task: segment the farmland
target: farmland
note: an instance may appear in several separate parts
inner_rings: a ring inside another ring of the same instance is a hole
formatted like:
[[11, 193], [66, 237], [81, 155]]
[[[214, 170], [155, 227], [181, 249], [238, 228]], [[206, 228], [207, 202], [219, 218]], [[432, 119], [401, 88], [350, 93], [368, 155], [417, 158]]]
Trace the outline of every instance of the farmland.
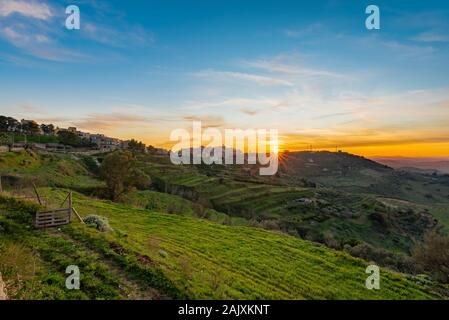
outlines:
[[[156, 299], [179, 298], [202, 299], [441, 299], [446, 286], [429, 280], [423, 281], [420, 276], [393, 271], [389, 264], [381, 272], [381, 290], [367, 290], [365, 268], [372, 262], [349, 255], [365, 242], [376, 249], [405, 256], [430, 224], [447, 222], [444, 207], [431, 207], [429, 212], [423, 213], [428, 205], [366, 194], [341, 192], [330, 188], [313, 186], [306, 181], [293, 185], [277, 180], [264, 181], [245, 174], [244, 168], [233, 169], [171, 166], [164, 158], [139, 157], [138, 166], [152, 177], [154, 187], [144, 190], [132, 190], [123, 194], [117, 203], [103, 198], [101, 191], [105, 184], [96, 175], [92, 162], [76, 155], [37, 154], [32, 152], [4, 153], [0, 157], [4, 191], [0, 201], [0, 231], [2, 263], [0, 269], [14, 299]], [[111, 226], [109, 231], [100, 230], [94, 225], [74, 222], [58, 229], [32, 230], [31, 214], [37, 210], [36, 204], [21, 200], [22, 196], [33, 197], [33, 182], [47, 207], [57, 207], [72, 189], [74, 205], [81, 216], [100, 216]], [[64, 290], [65, 267], [72, 264], [80, 266], [82, 289], [76, 292]], [[99, 163], [107, 155], [97, 156]], [[32, 269], [26, 261], [33, 261]]]

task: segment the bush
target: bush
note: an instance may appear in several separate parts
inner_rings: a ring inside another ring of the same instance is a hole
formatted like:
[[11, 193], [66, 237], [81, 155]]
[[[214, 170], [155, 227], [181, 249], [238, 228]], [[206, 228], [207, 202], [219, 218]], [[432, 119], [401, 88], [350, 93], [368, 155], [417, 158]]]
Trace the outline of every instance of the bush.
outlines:
[[99, 172], [99, 166], [98, 164], [92, 156], [85, 156], [81, 158], [84, 164], [89, 171], [94, 174], [98, 174]]
[[119, 196], [135, 187], [139, 189], [145, 189], [151, 187], [151, 178], [141, 170], [136, 167], [136, 159], [130, 152], [124, 151], [116, 151], [106, 156], [102, 162], [100, 168], [100, 177], [104, 179], [106, 183], [108, 191], [113, 201], [118, 201]]
[[0, 208], [7, 210], [6, 216], [16, 222], [24, 224], [32, 224], [33, 215], [42, 208], [39, 205], [10, 197], [0, 195]]
[[350, 245], [344, 247], [344, 250], [353, 256], [361, 258], [368, 261], [373, 261], [377, 264], [381, 266], [388, 267], [397, 271], [406, 273], [410, 273], [415, 274], [418, 270], [417, 266], [412, 259], [408, 256], [403, 255], [390, 252], [384, 249], [374, 247], [366, 243], [362, 243], [352, 247], [348, 246]]
[[93, 225], [99, 230], [103, 232], [113, 231], [113, 230], [110, 226], [107, 218], [102, 216], [94, 215], [89, 215], [83, 219], [84, 222], [89, 225]]
[[70, 164], [69, 162], [63, 160], [63, 161], [58, 162], [57, 167], [57, 171], [63, 175], [71, 177], [75, 175], [74, 169], [73, 168]]
[[449, 237], [439, 234], [435, 231], [431, 231], [425, 234], [423, 244], [419, 245], [413, 250], [412, 257], [416, 264], [426, 272], [432, 275], [435, 279], [445, 283], [449, 283]]

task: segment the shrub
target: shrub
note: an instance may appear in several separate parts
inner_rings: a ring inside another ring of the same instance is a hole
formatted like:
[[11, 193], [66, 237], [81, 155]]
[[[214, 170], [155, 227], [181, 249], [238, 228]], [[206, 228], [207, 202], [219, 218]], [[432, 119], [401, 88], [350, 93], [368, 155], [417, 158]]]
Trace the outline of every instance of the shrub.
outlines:
[[116, 151], [105, 157], [100, 166], [100, 175], [105, 181], [109, 192], [113, 201], [118, 200], [119, 196], [133, 187], [136, 187], [140, 189], [145, 189], [151, 187], [151, 180], [149, 176], [136, 167], [136, 159], [130, 152], [124, 151]]
[[6, 216], [11, 219], [19, 223], [26, 224], [31, 224], [33, 216], [41, 207], [39, 205], [10, 197], [0, 195], [0, 208], [3, 208], [7, 210]]
[[417, 265], [430, 274], [436, 279], [445, 283], [449, 283], [449, 237], [439, 234], [435, 231], [431, 231], [425, 234], [423, 243], [414, 248], [412, 255], [413, 260], [415, 261]]
[[352, 247], [348, 245], [344, 247], [345, 251], [346, 251], [353, 256], [361, 258], [368, 261], [373, 261], [377, 264], [381, 266], [388, 267], [397, 271], [407, 273], [417, 273], [417, 267], [413, 260], [408, 256], [393, 253], [381, 248], [377, 248], [365, 243], [361, 243]]
[[98, 164], [92, 156], [85, 156], [81, 158], [84, 164], [89, 171], [94, 174], [98, 174], [99, 172], [99, 166]]
[[151, 186], [151, 180], [150, 176], [143, 172], [142, 170], [138, 169], [132, 169], [130, 174], [129, 181], [129, 185], [131, 185], [135, 187], [140, 190], [144, 190], [150, 188]]
[[74, 176], [75, 174], [73, 167], [71, 167], [70, 163], [66, 161], [60, 161], [57, 165], [57, 169], [60, 174], [67, 176]]
[[110, 226], [107, 218], [102, 216], [94, 215], [89, 215], [83, 219], [84, 222], [89, 225], [93, 225], [99, 230], [103, 232], [111, 231], [113, 230]]

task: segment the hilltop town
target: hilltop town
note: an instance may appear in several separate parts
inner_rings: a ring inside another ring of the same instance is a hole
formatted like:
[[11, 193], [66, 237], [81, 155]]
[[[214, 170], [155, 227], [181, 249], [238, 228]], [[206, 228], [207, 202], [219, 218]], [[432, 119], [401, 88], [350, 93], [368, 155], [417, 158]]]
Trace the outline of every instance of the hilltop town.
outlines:
[[107, 136], [101, 133], [90, 133], [79, 130], [75, 127], [60, 128], [51, 124], [38, 124], [36, 121], [23, 119], [20, 121], [14, 118], [2, 115], [0, 118], [0, 152], [11, 151], [19, 151], [27, 148], [31, 148], [43, 151], [62, 152], [109, 152], [121, 149], [128, 149], [137, 150], [145, 153], [150, 152], [160, 154], [169, 154], [166, 150], [145, 145], [143, 142], [132, 139], [128, 140], [123, 140], [116, 138]]

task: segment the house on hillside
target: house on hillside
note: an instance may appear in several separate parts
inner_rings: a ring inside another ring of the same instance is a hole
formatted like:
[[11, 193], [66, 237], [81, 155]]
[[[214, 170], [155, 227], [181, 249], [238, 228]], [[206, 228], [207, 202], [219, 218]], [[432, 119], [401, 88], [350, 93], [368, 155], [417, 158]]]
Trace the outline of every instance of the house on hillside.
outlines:
[[76, 132], [77, 136], [82, 139], [90, 140], [91, 134], [87, 132], [77, 131]]
[[93, 134], [91, 135], [90, 136], [90, 141], [95, 144], [96, 144], [99, 150], [103, 152], [107, 152], [115, 150], [122, 148], [122, 141], [118, 139], [114, 138], [107, 137], [103, 134]]

